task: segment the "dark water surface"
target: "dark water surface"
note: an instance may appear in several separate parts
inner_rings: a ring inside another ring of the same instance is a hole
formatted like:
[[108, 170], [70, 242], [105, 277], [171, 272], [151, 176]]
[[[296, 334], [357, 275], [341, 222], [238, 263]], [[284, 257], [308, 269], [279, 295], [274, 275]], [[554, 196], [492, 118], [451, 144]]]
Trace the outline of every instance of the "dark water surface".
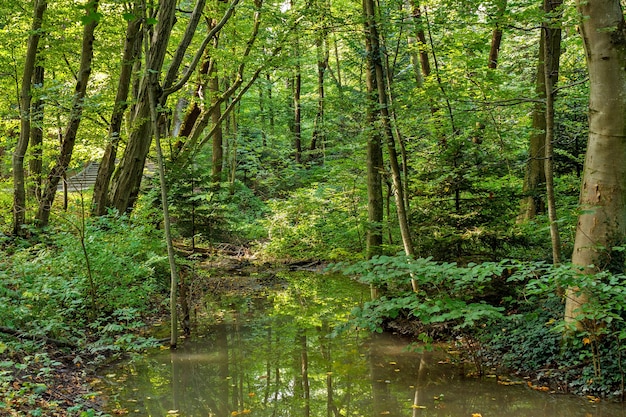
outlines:
[[366, 300], [370, 293], [367, 289], [342, 277], [307, 274], [291, 274], [285, 278], [290, 282], [285, 289], [269, 292], [263, 296], [232, 296], [217, 301], [207, 300], [207, 308], [221, 318], [217, 321], [207, 318], [207, 324], [198, 329], [194, 338], [186, 341], [175, 351], [161, 350], [110, 370], [105, 381], [109, 395], [111, 411], [126, 412], [131, 416], [231, 417], [236, 416], [281, 417], [398, 416], [505, 417], [626, 417], [626, 412], [621, 405], [607, 402], [593, 403], [586, 399], [531, 390], [527, 385], [502, 385], [495, 377], [480, 379], [466, 376], [471, 367], [452, 363], [445, 351], [417, 352], [408, 348], [408, 341], [393, 335], [371, 335], [350, 331], [331, 337], [333, 327], [343, 322], [351, 308]]

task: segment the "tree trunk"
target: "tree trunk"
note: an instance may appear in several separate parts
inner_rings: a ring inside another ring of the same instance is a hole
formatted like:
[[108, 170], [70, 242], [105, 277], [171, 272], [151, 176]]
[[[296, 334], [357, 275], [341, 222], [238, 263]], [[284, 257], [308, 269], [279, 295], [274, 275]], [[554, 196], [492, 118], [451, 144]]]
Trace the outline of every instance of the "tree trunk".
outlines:
[[41, 29], [43, 16], [47, 7], [47, 0], [38, 0], [35, 1], [31, 31], [29, 36], [20, 92], [20, 135], [14, 152], [12, 161], [14, 188], [13, 213], [13, 231], [14, 235], [20, 235], [24, 232], [22, 227], [26, 221], [26, 198], [24, 164], [24, 160], [30, 138], [31, 122], [31, 88], [39, 41], [41, 36]]
[[299, 61], [300, 58], [299, 43], [296, 37], [295, 56], [296, 61], [293, 85], [293, 131], [295, 154], [295, 163], [301, 163], [302, 161], [301, 112], [301, 87], [302, 83], [301, 68]]
[[365, 16], [365, 32], [371, 44], [371, 52], [367, 58], [368, 71], [372, 72], [372, 77], [376, 79], [377, 97], [380, 114], [380, 120], [382, 123], [382, 133], [387, 144], [394, 188], [394, 194], [398, 219], [405, 253], [409, 256], [413, 256], [413, 247], [407, 220], [407, 216], [404, 204], [403, 188], [402, 184], [401, 175], [391, 124], [387, 96], [387, 87], [382, 60], [382, 52], [380, 48], [380, 38], [376, 23], [376, 6], [373, 0], [363, 0], [363, 4]]
[[[44, 131], [43, 127], [44, 111], [44, 103], [43, 98], [39, 97], [32, 106], [32, 113], [31, 118], [35, 125], [31, 127], [31, 131], [29, 147], [32, 154], [29, 164], [29, 174], [31, 181], [31, 194], [39, 201], [41, 197], [43, 158], [43, 137]], [[42, 88], [44, 83], [44, 67], [41, 65], [37, 65], [34, 71], [32, 84], [38, 88]]]
[[[523, 191], [524, 196], [521, 203], [521, 211], [518, 220], [523, 221], [532, 219], [537, 215], [545, 212], [544, 186], [546, 181], [545, 175], [546, 119], [546, 110], [545, 106], [546, 94], [546, 78], [545, 47], [549, 43], [551, 62], [547, 63], [552, 70], [550, 74], [552, 89], [557, 85], [560, 63], [561, 45], [561, 31], [559, 27], [552, 27], [549, 42], [546, 42], [546, 33], [542, 29], [540, 37], [538, 62], [537, 66], [535, 91], [539, 100], [535, 104], [532, 111], [532, 131], [529, 141], [529, 152], [524, 180]], [[554, 14], [561, 6], [562, 0], [555, 1], [544, 0], [544, 12], [548, 15]]]
[[[561, 247], [556, 210], [553, 171], [553, 160], [554, 154], [553, 150], [554, 132], [554, 105], [555, 93], [553, 87], [553, 80], [558, 79], [558, 67], [553, 69], [552, 65], [559, 60], [552, 55], [560, 52], [560, 44], [561, 32], [559, 26], [555, 27], [550, 24], [545, 24], [541, 31], [545, 32], [543, 49], [545, 68], [544, 72], [546, 101], [545, 112], [545, 122], [546, 126], [545, 135], [545, 164], [546, 196], [548, 207], [548, 215], [550, 223], [550, 232], [552, 245], [553, 265], [559, 265], [561, 260]], [[545, 6], [546, 12], [550, 7], [554, 8], [548, 12], [550, 22], [556, 20], [560, 25], [561, 17], [561, 12], [560, 8], [561, 0], [556, 1], [546, 0]], [[550, 1], [550, 5], [546, 4]]]
[[212, 180], [213, 186], [219, 188], [222, 178], [223, 156], [223, 137], [221, 115], [221, 108], [219, 100], [220, 91], [219, 90], [219, 81], [217, 73], [216, 62], [212, 62], [209, 83], [209, 88], [211, 96], [212, 110], [211, 118], [213, 127], [212, 144]]
[[[142, 40], [141, 19], [137, 18], [128, 22], [123, 50], [121, 67], [114, 107], [111, 118], [108, 133], [108, 142], [99, 167], [93, 194], [93, 214], [100, 216], [105, 214], [109, 203], [107, 197], [107, 193], [111, 177], [114, 171], [118, 148], [121, 136], [121, 130], [124, 114], [128, 106], [127, 101], [135, 62], [140, 59]], [[136, 16], [141, 16], [139, 2], [136, 1], [134, 11]]]
[[37, 220], [40, 227], [47, 226], [49, 219], [50, 213], [56, 194], [58, 184], [65, 173], [70, 163], [82, 115], [84, 99], [86, 95], [87, 86], [91, 73], [91, 66], [93, 55], [94, 32], [99, 20], [97, 13], [99, 0], [88, 0], [85, 6], [86, 18], [87, 22], [84, 27], [81, 51], [81, 60], [68, 124], [65, 129], [58, 159], [48, 176], [37, 215]]
[[[374, 71], [368, 70], [366, 73], [366, 84], [368, 97], [367, 104], [366, 128], [367, 142], [367, 179], [368, 201], [368, 222], [366, 242], [366, 258], [370, 259], [375, 256], [382, 254], [383, 232], [382, 228], [384, 215], [383, 207], [382, 174], [384, 172], [382, 146], [382, 140], [379, 130], [375, 127], [378, 116], [378, 101], [376, 96], [378, 91]], [[372, 52], [371, 40], [366, 36], [366, 52], [369, 57]]]
[[328, 66], [329, 56], [329, 51], [327, 46], [328, 42], [328, 34], [325, 25], [325, 17], [323, 13], [326, 8], [327, 4], [322, 4], [319, 11], [320, 15], [320, 24], [322, 27], [316, 35], [317, 69], [317, 90], [318, 94], [317, 101], [317, 110], [310, 146], [310, 151], [315, 151], [319, 143], [323, 143], [325, 139], [324, 114], [325, 108], [325, 87], [324, 83], [326, 70]]
[[[163, 158], [161, 147], [159, 127], [158, 125], [157, 102], [156, 95], [153, 89], [148, 90], [150, 109], [150, 119], [155, 136], [157, 163], [161, 190], [162, 210], [164, 226], [164, 237], [166, 241], [170, 273], [170, 348], [177, 348], [178, 330], [177, 307], [177, 297], [178, 275], [171, 231], [168, 203], [167, 197], [168, 195]], [[147, 78], [156, 78], [154, 74], [148, 74]], [[150, 85], [154, 86], [158, 85], [155, 79]]]
[[500, 0], [497, 5], [497, 14], [496, 18], [495, 27], [492, 32], [492, 37], [488, 61], [488, 68], [492, 69], [496, 69], [498, 64], [498, 60], [501, 43], [503, 34], [501, 21], [505, 13], [507, 4], [507, 0]]
[[420, 6], [418, 0], [412, 0], [413, 10], [413, 19], [417, 27], [416, 32], [417, 39], [419, 52], [419, 57], [422, 73], [425, 78], [430, 75], [431, 71], [427, 48], [427, 41], [426, 36], [423, 25], [421, 11]]
[[[158, 82], [158, 77], [148, 77], [144, 76], [141, 81], [138, 94], [136, 107], [133, 116], [134, 124], [125, 151], [113, 176], [109, 193], [110, 205], [117, 210], [120, 214], [129, 211], [133, 206], [138, 195], [145, 163], [152, 140], [152, 129], [150, 121], [150, 113], [149, 94], [150, 88], [155, 88], [155, 93], [161, 86], [151, 86], [150, 83]], [[175, 15], [177, 0], [160, 0], [158, 9], [156, 26], [152, 35], [151, 42], [146, 60], [150, 71], [154, 71], [157, 75], [161, 73]], [[162, 102], [162, 97], [158, 96], [157, 101]]]
[[[584, 268], [585, 272], [590, 274], [600, 269], [623, 273], [624, 263], [622, 252], [614, 251], [613, 247], [623, 244], [626, 234], [626, 118], [626, 73], [623, 66], [626, 61], [626, 24], [620, 0], [577, 0], [577, 8], [581, 16], [580, 29], [585, 49], [589, 75], [590, 96], [589, 103], [589, 137], [580, 195], [581, 214], [578, 219], [572, 263]], [[565, 321], [580, 324], [578, 320], [580, 309], [588, 300], [587, 295], [576, 288], [568, 288], [566, 294]]]

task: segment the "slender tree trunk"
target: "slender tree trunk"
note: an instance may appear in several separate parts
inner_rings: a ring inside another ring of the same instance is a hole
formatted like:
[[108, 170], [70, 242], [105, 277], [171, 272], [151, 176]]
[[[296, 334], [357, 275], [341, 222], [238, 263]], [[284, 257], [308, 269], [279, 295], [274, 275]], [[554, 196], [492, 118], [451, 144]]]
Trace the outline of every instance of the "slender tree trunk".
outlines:
[[[121, 67], [114, 107], [111, 117], [108, 133], [108, 142], [99, 167], [93, 194], [93, 214], [100, 216], [105, 214], [109, 205], [107, 194], [110, 180], [115, 168], [118, 147], [121, 137], [121, 130], [124, 114], [128, 106], [127, 102], [134, 68], [136, 61], [140, 59], [142, 40], [141, 19], [137, 18], [128, 22], [123, 50]], [[142, 16], [140, 1], [136, 1], [134, 11], [136, 16]]]
[[427, 47], [428, 44], [425, 33], [424, 28], [420, 6], [418, 0], [412, 0], [413, 10], [413, 18], [416, 25], [416, 33], [419, 51], [419, 57], [421, 69], [422, 73], [425, 78], [431, 74], [431, 70]]
[[[373, 71], [369, 70], [366, 73], [366, 84], [368, 97], [367, 104], [366, 128], [367, 142], [367, 179], [368, 201], [368, 222], [366, 242], [366, 257], [370, 259], [375, 256], [382, 254], [383, 232], [382, 226], [384, 217], [383, 202], [382, 173], [384, 172], [382, 146], [382, 139], [379, 130], [375, 127], [378, 116], [378, 107], [376, 79]], [[371, 55], [371, 40], [366, 36], [366, 52], [368, 56]]]
[[296, 37], [295, 43], [296, 42], [295, 50], [296, 60], [293, 89], [293, 132], [295, 152], [295, 159], [296, 163], [302, 163], [302, 148], [301, 115], [301, 90], [302, 82], [300, 58], [299, 43]]
[[[546, 120], [546, 110], [545, 106], [546, 94], [546, 65], [545, 60], [546, 34], [542, 29], [540, 37], [538, 62], [537, 66], [535, 91], [539, 99], [535, 104], [532, 111], [532, 131], [529, 141], [529, 152], [524, 181], [523, 189], [524, 197], [521, 202], [521, 212], [518, 220], [523, 221], [532, 219], [538, 214], [545, 212], [544, 186], [546, 181], [545, 174]], [[553, 60], [547, 65], [552, 68], [551, 75], [551, 84], [554, 90], [557, 83], [560, 63], [561, 39], [561, 29], [555, 26], [551, 31], [551, 35], [549, 41], [551, 53], [549, 55]], [[544, 0], [544, 12], [548, 15], [552, 15], [562, 4], [561, 0], [554, 1]]]
[[83, 34], [80, 66], [68, 124], [65, 129], [58, 159], [56, 163], [49, 174], [36, 217], [40, 227], [46, 226], [49, 220], [50, 212], [55, 197], [58, 184], [69, 166], [82, 116], [84, 99], [86, 95], [87, 86], [91, 73], [91, 67], [93, 56], [94, 31], [98, 23], [97, 11], [99, 0], [88, 0], [85, 6], [86, 17], [87, 21], [83, 29]]
[[36, 0], [35, 2], [30, 35], [29, 36], [20, 92], [20, 135], [14, 152], [12, 161], [14, 188], [13, 213], [13, 231], [14, 235], [23, 235], [23, 230], [22, 226], [26, 223], [26, 198], [24, 164], [24, 160], [30, 138], [31, 130], [31, 90], [33, 74], [35, 69], [38, 46], [41, 35], [41, 29], [43, 17], [47, 7], [47, 0]]
[[[31, 134], [29, 147], [32, 154], [29, 164], [29, 175], [31, 179], [31, 194], [39, 201], [41, 197], [43, 159], [43, 138], [44, 130], [43, 126], [44, 116], [44, 101], [40, 96], [33, 105], [31, 118], [35, 125], [31, 127]], [[36, 65], [33, 76], [33, 85], [37, 88], [42, 88], [44, 83], [44, 67], [41, 65]]]
[[507, 0], [499, 0], [497, 7], [497, 14], [496, 18], [495, 27], [492, 32], [492, 37], [488, 61], [488, 68], [492, 69], [496, 69], [498, 64], [498, 60], [503, 33], [501, 21], [503, 17], [506, 10], [507, 4]]
[[317, 70], [317, 91], [318, 95], [317, 102], [317, 111], [310, 146], [310, 151], [315, 151], [319, 143], [323, 143], [325, 139], [324, 114], [325, 108], [325, 75], [328, 65], [329, 58], [328, 43], [328, 32], [325, 27], [325, 18], [324, 11], [328, 5], [322, 3], [319, 11], [320, 15], [320, 23], [322, 27], [319, 31], [316, 36]]
[[[581, 17], [580, 29], [585, 49], [589, 76], [590, 95], [589, 104], [589, 137], [580, 196], [581, 213], [578, 219], [572, 263], [581, 267], [589, 274], [599, 270], [609, 270], [622, 273], [624, 268], [623, 253], [612, 249], [616, 246], [623, 245], [626, 237], [626, 117], [626, 73], [623, 66], [626, 61], [626, 24], [620, 0], [577, 0], [577, 8]], [[569, 288], [566, 293], [565, 321], [579, 324], [580, 308], [588, 302], [588, 295], [576, 288]]]
[[[545, 113], [545, 122], [546, 126], [545, 135], [545, 163], [546, 195], [548, 207], [548, 215], [550, 223], [550, 230], [552, 246], [553, 261], [554, 265], [559, 265], [561, 260], [561, 247], [560, 238], [557, 220], [553, 173], [553, 160], [554, 154], [553, 150], [554, 132], [554, 107], [555, 93], [553, 87], [553, 80], [558, 79], [558, 65], [556, 69], [552, 67], [556, 60], [553, 56], [554, 53], [560, 53], [560, 46], [556, 51], [553, 49], [556, 45], [560, 45], [560, 27], [554, 27], [549, 24], [545, 24], [542, 30], [545, 33], [543, 46], [545, 69], [544, 73], [546, 102]], [[560, 25], [561, 17], [561, 13], [560, 8], [555, 11], [555, 16], [551, 12], [549, 15], [551, 21], [555, 18]], [[552, 7], [556, 5], [560, 6], [561, 1], [544, 0], [552, 3]], [[546, 10], [551, 6], [545, 6]], [[557, 40], [553, 39], [558, 36]]]
[[[164, 236], [166, 241], [170, 273], [170, 348], [177, 348], [178, 329], [177, 308], [177, 297], [178, 275], [171, 231], [168, 203], [167, 199], [168, 195], [164, 164], [158, 123], [157, 102], [155, 91], [149, 88], [150, 113], [151, 117], [152, 129], [155, 134], [155, 139], [158, 169], [161, 191], [162, 209], [164, 225]], [[158, 84], [155, 79], [152, 85]]]
[[382, 123], [382, 133], [387, 144], [394, 188], [394, 194], [399, 224], [405, 253], [409, 256], [413, 256], [413, 247], [407, 220], [407, 216], [404, 204], [403, 188], [402, 184], [401, 175], [391, 124], [387, 96], [387, 86], [382, 61], [380, 45], [380, 38], [376, 23], [376, 6], [373, 0], [363, 0], [363, 4], [365, 15], [365, 31], [371, 42], [371, 54], [368, 54], [368, 70], [374, 73], [371, 76], [375, 77], [376, 83], [378, 104], [380, 111], [380, 119]]
[[[201, 136], [208, 125], [212, 115], [214, 107], [223, 103], [229, 103], [222, 113], [219, 119], [219, 123], [223, 122], [225, 118], [229, 116], [231, 111], [245, 93], [257, 79], [263, 68], [259, 67], [233, 100], [231, 98], [243, 83], [243, 74], [245, 66], [245, 58], [248, 57], [252, 49], [259, 31], [262, 1], [260, 0], [255, 0], [255, 5], [256, 9], [254, 17], [254, 26], [251, 34], [246, 44], [246, 48], [242, 55], [242, 59], [237, 70], [235, 78], [235, 82], [231, 83], [219, 97], [219, 99], [208, 108], [204, 109], [195, 117], [195, 121], [188, 131], [187, 138], [185, 142], [181, 144], [174, 161], [179, 166], [184, 166], [188, 164], [192, 155], [212, 138], [217, 125], [213, 125], [210, 132], [201, 139]], [[233, 14], [231, 11], [239, 0], [233, 0], [229, 9], [222, 19], [211, 31], [217, 35], [217, 29], [223, 27], [226, 19]]]
[[209, 88], [211, 96], [212, 108], [212, 114], [211, 116], [213, 128], [212, 145], [212, 182], [215, 187], [219, 187], [222, 175], [223, 159], [223, 137], [221, 115], [221, 109], [218, 97], [220, 93], [219, 88], [219, 80], [217, 74], [216, 62], [214, 61], [211, 66], [211, 70], [209, 84]]

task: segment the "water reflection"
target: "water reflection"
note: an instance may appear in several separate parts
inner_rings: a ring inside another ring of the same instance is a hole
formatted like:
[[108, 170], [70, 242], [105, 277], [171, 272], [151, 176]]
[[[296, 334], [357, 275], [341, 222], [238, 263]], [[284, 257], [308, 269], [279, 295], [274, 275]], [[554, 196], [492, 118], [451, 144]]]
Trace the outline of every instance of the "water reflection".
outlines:
[[343, 279], [314, 276], [303, 279], [285, 290], [267, 297], [268, 303], [251, 314], [235, 315], [232, 321], [209, 326], [202, 336], [186, 342], [176, 351], [160, 351], [114, 370], [108, 381], [113, 387], [110, 395], [112, 408], [137, 416], [155, 416], [175, 415], [191, 417], [252, 415], [265, 417], [414, 416], [445, 416], [578, 417], [609, 417], [626, 416], [620, 405], [608, 403], [591, 404], [580, 398], [536, 392], [524, 386], [501, 386], [493, 379], [467, 378], [462, 368], [445, 362], [442, 352], [412, 352], [406, 349], [408, 341], [389, 335], [366, 335], [356, 332], [348, 332], [334, 338], [328, 337], [333, 327], [355, 303], [367, 296], [367, 290]]

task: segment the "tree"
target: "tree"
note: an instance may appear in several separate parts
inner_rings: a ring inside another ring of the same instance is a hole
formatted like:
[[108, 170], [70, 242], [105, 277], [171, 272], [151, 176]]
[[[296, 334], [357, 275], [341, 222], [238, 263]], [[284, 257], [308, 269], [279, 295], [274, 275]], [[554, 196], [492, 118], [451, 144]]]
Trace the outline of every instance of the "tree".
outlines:
[[387, 145], [389, 160], [391, 168], [397, 214], [404, 248], [408, 256], [413, 256], [413, 246], [408, 225], [406, 210], [404, 203], [402, 180], [391, 124], [388, 101], [388, 85], [384, 71], [382, 59], [381, 40], [377, 26], [376, 17], [376, 4], [371, 0], [364, 0], [363, 5], [365, 20], [365, 29], [366, 35], [371, 45], [371, 51], [368, 55], [366, 63], [368, 72], [371, 72], [371, 77], [375, 79], [376, 93], [369, 97], [378, 101], [379, 113], [379, 121], [381, 125], [381, 132]]
[[[614, 248], [623, 244], [626, 237], [626, 118], [626, 73], [623, 66], [626, 61], [626, 23], [620, 0], [577, 0], [576, 5], [581, 18], [580, 31], [584, 44], [589, 77], [589, 136], [579, 200], [581, 211], [577, 224], [572, 263], [582, 268], [585, 274], [590, 274], [602, 270], [622, 272], [624, 268], [623, 254]], [[576, 323], [582, 308], [588, 301], [587, 295], [574, 286], [566, 290], [565, 321]]]
[[143, 36], [140, 1], [135, 1], [132, 11], [132, 15], [128, 21], [122, 55], [121, 69], [118, 82], [113, 111], [110, 120], [108, 134], [108, 141], [100, 164], [94, 190], [93, 201], [93, 215], [104, 215], [109, 204], [107, 194], [110, 180], [115, 168], [115, 162], [120, 141], [123, 118], [128, 106], [128, 97], [133, 73], [133, 69], [141, 55], [142, 35]]
[[24, 168], [24, 160], [30, 139], [31, 123], [31, 90], [33, 74], [35, 69], [38, 46], [41, 35], [42, 20], [47, 6], [47, 0], [36, 0], [34, 8], [31, 31], [29, 38], [23, 72], [22, 81], [20, 92], [20, 134], [17, 145], [14, 152], [12, 165], [13, 169], [14, 188], [13, 205], [13, 232], [16, 236], [22, 234], [22, 227], [25, 223], [26, 219], [26, 198]]
[[[365, 130], [367, 137], [367, 182], [368, 204], [368, 223], [366, 241], [366, 256], [368, 259], [374, 256], [382, 254], [383, 232], [382, 227], [384, 214], [383, 205], [382, 177], [384, 170], [381, 133], [376, 127], [376, 123], [378, 114], [378, 101], [376, 97], [377, 90], [375, 73], [371, 70], [366, 71], [366, 72], [367, 109], [366, 122], [369, 128]], [[366, 52], [369, 57], [372, 53], [372, 44], [369, 36], [365, 36]]]
[[[561, 244], [557, 220], [554, 184], [554, 152], [553, 148], [555, 123], [554, 118], [554, 109], [555, 93], [553, 80], [558, 79], [558, 69], [559, 57], [553, 55], [560, 54], [560, 45], [561, 31], [560, 27], [561, 1], [544, 0], [544, 6], [547, 16], [546, 23], [542, 26], [543, 38], [544, 81], [546, 102], [545, 107], [545, 150], [544, 165], [546, 185], [546, 197], [548, 208], [548, 214], [552, 244], [553, 264], [558, 265], [561, 261]], [[556, 20], [557, 26], [552, 22]]]
[[488, 61], [488, 68], [493, 69], [497, 68], [498, 60], [500, 49], [503, 33], [501, 20], [506, 10], [507, 0], [499, 0], [496, 5], [497, 9], [495, 27], [492, 32], [492, 37], [491, 44]]
[[87, 86], [91, 73], [91, 67], [94, 49], [94, 33], [100, 19], [98, 8], [99, 0], [89, 0], [85, 6], [85, 11], [80, 65], [75, 88], [75, 92], [72, 102], [68, 123], [65, 129], [58, 159], [48, 176], [37, 214], [37, 219], [39, 226], [47, 226], [59, 181], [65, 173], [70, 163], [83, 111], [83, 104], [87, 90]]
[[521, 206], [520, 220], [529, 220], [546, 210], [545, 196], [543, 187], [546, 183], [545, 159], [546, 155], [546, 118], [547, 82], [554, 89], [557, 85], [560, 63], [561, 47], [560, 10], [563, 1], [543, 0], [544, 19], [550, 24], [542, 27], [539, 43], [538, 63], [536, 69], [536, 77], [535, 92], [539, 98], [534, 105], [532, 113], [532, 129], [529, 141], [528, 159], [525, 174], [523, 190], [524, 194]]

